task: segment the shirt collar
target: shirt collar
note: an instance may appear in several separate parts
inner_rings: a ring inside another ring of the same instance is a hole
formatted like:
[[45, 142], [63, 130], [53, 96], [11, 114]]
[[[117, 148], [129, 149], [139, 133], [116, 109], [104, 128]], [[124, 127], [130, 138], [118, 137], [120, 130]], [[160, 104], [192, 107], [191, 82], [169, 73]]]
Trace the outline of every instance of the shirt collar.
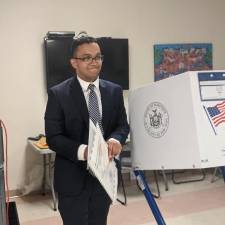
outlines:
[[89, 84], [91, 84], [91, 83], [95, 85], [95, 86], [99, 91], [99, 77], [93, 82], [89, 82], [82, 80], [78, 75], [77, 78], [83, 90], [83, 91], [87, 91], [88, 89]]

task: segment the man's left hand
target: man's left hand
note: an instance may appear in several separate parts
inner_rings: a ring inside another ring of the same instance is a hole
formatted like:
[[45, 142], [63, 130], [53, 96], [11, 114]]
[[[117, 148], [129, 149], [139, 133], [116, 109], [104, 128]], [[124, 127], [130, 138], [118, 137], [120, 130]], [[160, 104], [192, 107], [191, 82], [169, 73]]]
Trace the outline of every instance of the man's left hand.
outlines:
[[109, 139], [107, 142], [108, 146], [109, 160], [112, 160], [113, 158], [114, 157], [119, 154], [120, 154], [121, 150], [122, 150], [122, 146], [119, 141], [118, 141], [114, 139]]

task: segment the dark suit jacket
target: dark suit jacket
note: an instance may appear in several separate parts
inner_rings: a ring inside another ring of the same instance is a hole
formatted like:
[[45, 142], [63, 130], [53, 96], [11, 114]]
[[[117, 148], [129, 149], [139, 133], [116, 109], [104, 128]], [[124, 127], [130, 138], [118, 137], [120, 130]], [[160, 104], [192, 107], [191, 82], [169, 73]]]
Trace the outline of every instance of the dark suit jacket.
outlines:
[[[86, 161], [79, 161], [77, 155], [78, 147], [82, 144], [88, 144], [89, 124], [89, 120], [88, 109], [82, 89], [76, 77], [73, 77], [50, 89], [48, 96], [48, 101], [45, 114], [45, 130], [48, 144], [51, 149], [56, 152], [55, 167], [55, 188], [59, 193], [78, 194], [82, 189], [85, 183], [86, 178], [88, 174]], [[118, 139], [122, 145], [125, 141], [129, 132], [129, 128], [123, 100], [122, 90], [120, 86], [100, 79], [99, 87], [100, 89], [102, 105], [102, 122], [105, 140], [112, 138]]]

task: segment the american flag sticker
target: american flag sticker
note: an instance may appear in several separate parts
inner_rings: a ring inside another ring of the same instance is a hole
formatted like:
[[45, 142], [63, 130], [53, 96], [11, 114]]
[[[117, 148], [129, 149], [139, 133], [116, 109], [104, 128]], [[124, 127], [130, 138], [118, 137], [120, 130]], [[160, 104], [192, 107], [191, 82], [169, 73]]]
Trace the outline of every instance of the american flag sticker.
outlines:
[[215, 127], [220, 126], [218, 125], [224, 122], [225, 122], [225, 101], [224, 101], [220, 103], [219, 103], [214, 106], [211, 107], [207, 107], [207, 111]]

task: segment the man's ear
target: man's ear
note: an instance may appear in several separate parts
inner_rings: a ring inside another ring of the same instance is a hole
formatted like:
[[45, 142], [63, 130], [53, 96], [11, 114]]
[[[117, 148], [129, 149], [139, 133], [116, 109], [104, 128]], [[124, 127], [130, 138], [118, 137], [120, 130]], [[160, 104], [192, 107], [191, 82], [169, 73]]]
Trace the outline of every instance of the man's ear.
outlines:
[[76, 69], [77, 66], [76, 59], [71, 58], [70, 61], [71, 64], [74, 69]]

